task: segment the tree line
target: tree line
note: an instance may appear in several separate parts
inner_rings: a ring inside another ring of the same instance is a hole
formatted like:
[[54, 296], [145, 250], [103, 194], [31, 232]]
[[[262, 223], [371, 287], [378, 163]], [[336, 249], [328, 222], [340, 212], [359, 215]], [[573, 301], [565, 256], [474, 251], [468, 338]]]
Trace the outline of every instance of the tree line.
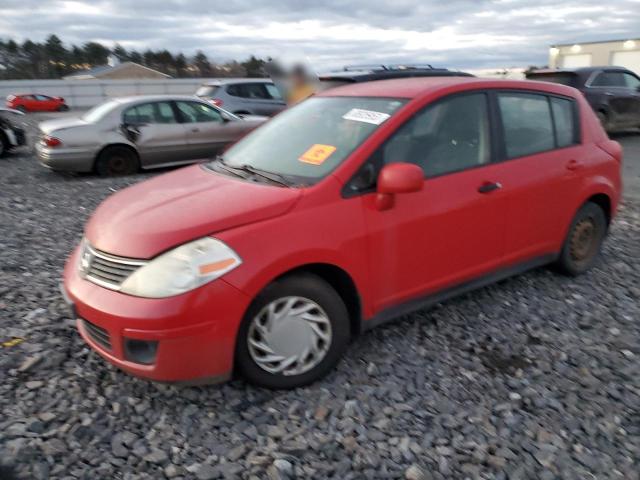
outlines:
[[174, 54], [167, 50], [154, 50], [148, 49], [142, 52], [117, 45], [111, 49], [97, 42], [87, 42], [81, 45], [71, 45], [67, 47], [58, 36], [51, 34], [44, 42], [40, 43], [29, 40], [19, 43], [11, 39], [7, 40], [0, 39], [0, 79], [56, 79], [98, 66], [107, 65], [109, 55], [115, 55], [122, 62], [131, 61], [145, 66], [177, 78], [208, 77], [259, 77], [265, 75], [264, 68], [266, 61], [252, 55], [245, 62], [231, 61], [223, 63], [216, 63], [208, 59], [207, 55], [200, 51], [189, 57], [181, 53]]

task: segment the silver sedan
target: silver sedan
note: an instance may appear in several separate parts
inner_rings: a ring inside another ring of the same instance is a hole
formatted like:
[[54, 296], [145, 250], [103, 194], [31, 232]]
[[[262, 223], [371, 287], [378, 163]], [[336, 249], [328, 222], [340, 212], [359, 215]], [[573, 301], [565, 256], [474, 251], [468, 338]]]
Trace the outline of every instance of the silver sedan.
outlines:
[[41, 164], [54, 170], [82, 172], [96, 172], [101, 175], [119, 175], [132, 173], [141, 168], [145, 169], [190, 163], [217, 155], [228, 145], [234, 142], [265, 121], [267, 117], [248, 116], [240, 118], [222, 109], [191, 96], [139, 96], [113, 99], [95, 107], [78, 118], [65, 118], [46, 121], [39, 124], [40, 134], [35, 148]]

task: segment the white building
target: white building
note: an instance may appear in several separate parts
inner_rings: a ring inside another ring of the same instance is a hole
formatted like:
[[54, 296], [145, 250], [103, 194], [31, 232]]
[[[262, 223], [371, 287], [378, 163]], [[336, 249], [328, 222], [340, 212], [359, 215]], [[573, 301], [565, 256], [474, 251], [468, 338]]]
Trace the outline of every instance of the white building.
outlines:
[[549, 68], [574, 68], [594, 66], [621, 66], [640, 74], [640, 38], [598, 42], [590, 42], [575, 44], [562, 44], [552, 45], [549, 50]]

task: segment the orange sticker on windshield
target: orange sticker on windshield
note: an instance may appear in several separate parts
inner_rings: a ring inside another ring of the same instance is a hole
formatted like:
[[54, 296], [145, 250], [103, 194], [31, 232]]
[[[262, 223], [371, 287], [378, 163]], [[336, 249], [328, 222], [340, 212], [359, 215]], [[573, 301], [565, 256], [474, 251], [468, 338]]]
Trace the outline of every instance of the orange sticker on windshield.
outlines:
[[320, 165], [335, 152], [336, 148], [335, 146], [320, 144], [315, 144], [312, 146], [299, 157], [299, 161], [315, 165]]

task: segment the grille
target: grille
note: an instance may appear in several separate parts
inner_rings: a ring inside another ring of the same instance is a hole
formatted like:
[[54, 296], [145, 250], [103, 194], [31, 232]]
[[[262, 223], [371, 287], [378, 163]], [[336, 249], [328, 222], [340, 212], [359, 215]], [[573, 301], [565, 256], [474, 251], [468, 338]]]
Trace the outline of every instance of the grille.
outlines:
[[86, 279], [104, 287], [114, 290], [118, 290], [124, 281], [128, 277], [141, 266], [145, 264], [145, 261], [115, 256], [101, 252], [85, 244], [85, 249], [82, 255], [81, 262], [81, 270], [86, 274]]
[[90, 337], [97, 343], [106, 348], [110, 350], [112, 349], [109, 333], [104, 329], [85, 320], [82, 320], [84, 325], [85, 329]]

